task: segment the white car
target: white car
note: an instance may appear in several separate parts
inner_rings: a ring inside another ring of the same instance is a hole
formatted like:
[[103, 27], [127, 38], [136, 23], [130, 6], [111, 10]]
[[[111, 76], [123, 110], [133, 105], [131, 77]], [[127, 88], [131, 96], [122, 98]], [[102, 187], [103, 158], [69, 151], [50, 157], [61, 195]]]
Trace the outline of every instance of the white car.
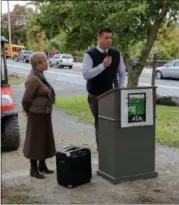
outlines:
[[162, 66], [157, 68], [156, 71], [156, 78], [159, 79], [166, 78], [170, 78], [179, 79], [179, 59], [175, 59], [175, 60], [170, 61], [166, 64]]
[[55, 55], [51, 58], [49, 60], [49, 65], [50, 67], [55, 66], [59, 68], [69, 67], [67, 68], [72, 69], [74, 62], [73, 56], [69, 54], [57, 54]]

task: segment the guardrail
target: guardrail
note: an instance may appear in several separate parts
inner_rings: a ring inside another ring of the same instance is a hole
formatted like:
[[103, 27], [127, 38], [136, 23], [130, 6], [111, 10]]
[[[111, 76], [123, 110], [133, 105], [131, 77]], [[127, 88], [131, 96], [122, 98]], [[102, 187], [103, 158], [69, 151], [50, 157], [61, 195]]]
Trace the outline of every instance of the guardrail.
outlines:
[[[169, 60], [157, 60], [156, 65], [158, 67], [163, 65], [169, 62]], [[74, 62], [79, 62], [79, 63], [83, 61], [83, 57], [75, 56], [74, 57]], [[145, 67], [149, 67], [148, 68], [152, 67], [153, 61], [154, 60], [147, 60]]]
[[[171, 60], [157, 60], [156, 63], [156, 67], [162, 66], [170, 61]], [[145, 67], [149, 67], [148, 68], [152, 67], [153, 61], [154, 60], [147, 60]]]

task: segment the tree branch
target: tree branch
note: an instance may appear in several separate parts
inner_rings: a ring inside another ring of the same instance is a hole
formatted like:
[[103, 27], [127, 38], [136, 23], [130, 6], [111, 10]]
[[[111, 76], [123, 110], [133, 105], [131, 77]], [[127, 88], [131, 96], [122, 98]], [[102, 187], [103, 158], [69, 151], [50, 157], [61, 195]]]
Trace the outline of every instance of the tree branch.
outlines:
[[165, 17], [169, 9], [169, 4], [166, 2], [164, 2], [162, 9], [159, 15], [160, 16], [156, 16], [154, 24], [151, 28], [150, 33], [148, 35], [146, 45], [143, 50], [141, 54], [141, 56], [139, 60], [139, 65], [135, 65], [140, 67], [140, 69], [138, 69], [138, 73], [140, 74], [142, 70], [145, 65], [146, 61], [152, 47], [155, 40], [157, 36], [157, 34], [161, 24]]

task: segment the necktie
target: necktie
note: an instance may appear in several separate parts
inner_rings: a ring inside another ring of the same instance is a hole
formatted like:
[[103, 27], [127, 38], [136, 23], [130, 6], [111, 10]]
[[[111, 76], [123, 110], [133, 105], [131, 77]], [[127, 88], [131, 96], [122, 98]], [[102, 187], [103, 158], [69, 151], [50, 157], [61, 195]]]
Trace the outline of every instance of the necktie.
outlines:
[[102, 52], [106, 55], [107, 55], [107, 51]]

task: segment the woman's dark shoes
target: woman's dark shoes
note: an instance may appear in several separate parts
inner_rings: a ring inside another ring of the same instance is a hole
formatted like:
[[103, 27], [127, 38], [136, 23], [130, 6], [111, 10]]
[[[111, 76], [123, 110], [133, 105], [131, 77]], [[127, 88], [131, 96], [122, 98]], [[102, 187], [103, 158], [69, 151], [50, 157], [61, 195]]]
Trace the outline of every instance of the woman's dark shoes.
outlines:
[[55, 172], [53, 170], [49, 170], [46, 165], [42, 164], [44, 165], [39, 164], [38, 168], [40, 172], [42, 172], [48, 174], [52, 174]]
[[38, 169], [30, 169], [30, 174], [31, 176], [36, 178], [39, 179], [44, 179], [45, 177], [43, 174], [39, 173]]

